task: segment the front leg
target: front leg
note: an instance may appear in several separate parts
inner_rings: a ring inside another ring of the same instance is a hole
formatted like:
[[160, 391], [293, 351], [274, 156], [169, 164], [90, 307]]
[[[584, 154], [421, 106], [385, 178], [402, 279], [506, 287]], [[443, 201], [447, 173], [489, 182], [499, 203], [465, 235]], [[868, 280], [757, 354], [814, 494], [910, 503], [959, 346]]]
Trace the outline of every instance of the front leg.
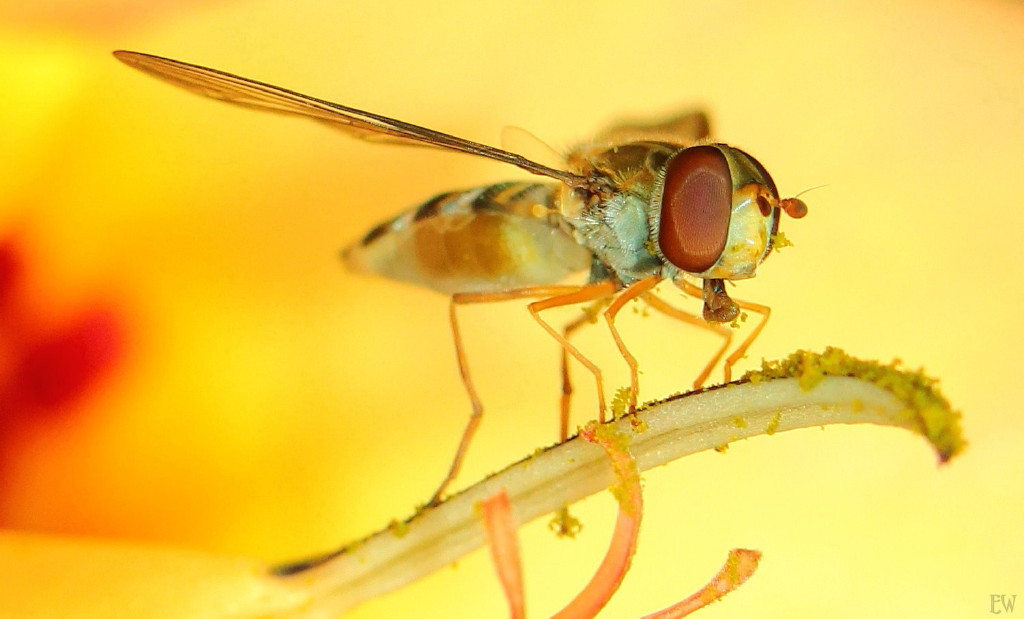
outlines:
[[626, 288], [612, 303], [604, 312], [604, 317], [618, 349], [630, 369], [630, 390], [628, 404], [628, 412], [635, 412], [638, 395], [638, 365], [635, 358], [627, 349], [614, 324], [614, 320], [618, 313], [627, 302], [644, 294], [656, 286], [661, 280], [661, 276], [653, 275], [637, 281]]

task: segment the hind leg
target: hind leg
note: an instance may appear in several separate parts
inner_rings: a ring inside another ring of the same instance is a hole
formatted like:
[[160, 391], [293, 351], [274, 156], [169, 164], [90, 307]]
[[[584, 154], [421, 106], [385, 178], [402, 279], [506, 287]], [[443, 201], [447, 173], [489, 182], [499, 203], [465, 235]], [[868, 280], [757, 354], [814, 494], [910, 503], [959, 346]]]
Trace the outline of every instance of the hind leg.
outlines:
[[482, 418], [483, 406], [471, 378], [457, 316], [457, 308], [462, 305], [497, 302], [534, 297], [547, 297], [529, 305], [531, 315], [562, 345], [563, 349], [573, 356], [593, 372], [598, 383], [600, 414], [602, 421], [604, 417], [604, 400], [602, 395], [600, 370], [569, 343], [567, 339], [539, 317], [538, 312], [544, 309], [599, 299], [615, 293], [616, 289], [612, 281], [584, 286], [537, 286], [496, 293], [458, 293], [452, 296], [449, 307], [449, 316], [460, 374], [472, 406], [470, 417], [464, 429], [455, 455], [447, 473], [441, 483], [428, 502], [429, 506], [438, 504], [447, 487], [457, 475], [469, 446]]

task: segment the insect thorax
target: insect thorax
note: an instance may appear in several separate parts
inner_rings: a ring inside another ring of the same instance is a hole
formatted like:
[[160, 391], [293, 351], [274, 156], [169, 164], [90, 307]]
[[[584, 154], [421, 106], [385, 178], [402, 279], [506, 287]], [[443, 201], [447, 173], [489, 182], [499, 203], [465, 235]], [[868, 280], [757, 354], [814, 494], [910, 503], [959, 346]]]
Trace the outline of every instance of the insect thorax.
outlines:
[[659, 191], [660, 176], [669, 157], [681, 147], [655, 142], [637, 142], [608, 148], [596, 148], [580, 152], [575, 162], [581, 173], [609, 178], [613, 191], [607, 195], [587, 194], [582, 190], [565, 189], [560, 194], [560, 205], [563, 216], [573, 229], [577, 242], [589, 249], [604, 268], [592, 270], [592, 280], [604, 272], [607, 276], [626, 285], [648, 276], [658, 274], [670, 277], [677, 269], [664, 261], [658, 250], [652, 214], [659, 201], [654, 197]]
[[665, 263], [658, 255], [650, 229], [647, 201], [638, 195], [630, 193], [617, 193], [606, 200], [593, 200], [589, 206], [583, 206], [577, 217], [566, 216], [567, 221], [573, 229], [576, 241], [591, 251], [603, 269], [593, 268], [591, 279], [600, 279], [601, 273], [626, 285], [651, 275], [663, 274]]

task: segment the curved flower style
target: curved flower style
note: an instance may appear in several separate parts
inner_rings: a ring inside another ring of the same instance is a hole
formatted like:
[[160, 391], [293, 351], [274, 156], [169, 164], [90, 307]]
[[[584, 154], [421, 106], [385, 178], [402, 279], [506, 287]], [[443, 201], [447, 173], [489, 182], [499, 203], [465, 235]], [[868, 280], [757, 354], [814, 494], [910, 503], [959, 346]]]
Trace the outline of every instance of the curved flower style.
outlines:
[[[515, 463], [443, 502], [366, 538], [320, 557], [269, 568], [250, 560], [196, 555], [179, 551], [151, 551], [78, 544], [32, 544], [24, 540], [0, 538], [0, 551], [18, 554], [17, 568], [0, 569], [0, 580], [16, 586], [20, 581], [31, 594], [15, 601], [38, 612], [41, 605], [52, 616], [72, 607], [80, 614], [92, 608], [98, 616], [111, 607], [130, 608], [147, 617], [178, 616], [190, 609], [218, 616], [255, 617], [333, 617], [366, 600], [398, 588], [447, 565], [486, 542], [477, 506], [503, 488], [518, 522], [527, 522], [619, 482], [607, 465], [606, 451], [581, 435]], [[800, 352], [722, 387], [676, 396], [609, 423], [601, 431], [629, 436], [629, 452], [639, 471], [697, 452], [721, 447], [742, 438], [828, 424], [871, 423], [903, 428], [926, 437], [944, 463], [964, 449], [959, 417], [922, 373], [901, 371], [897, 366], [856, 360], [833, 348], [820, 355]], [[81, 596], [58, 595], [40, 582], [50, 583], [64, 591], [67, 580], [79, 582]], [[753, 557], [736, 556], [727, 565], [740, 565]], [[124, 586], [110, 587], [111, 579], [122, 577]], [[733, 584], [742, 580], [741, 571], [734, 571]], [[710, 587], [724, 590], [718, 577]]]

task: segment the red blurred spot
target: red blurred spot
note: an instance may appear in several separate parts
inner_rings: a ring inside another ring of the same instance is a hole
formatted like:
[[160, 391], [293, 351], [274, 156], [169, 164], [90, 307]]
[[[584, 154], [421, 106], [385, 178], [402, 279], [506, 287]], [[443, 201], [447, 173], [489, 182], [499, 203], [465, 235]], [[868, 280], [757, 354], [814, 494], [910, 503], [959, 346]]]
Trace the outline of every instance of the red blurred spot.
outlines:
[[[51, 307], [54, 301], [23, 284], [32, 277], [33, 255], [31, 245], [16, 235], [0, 237], [0, 526], [9, 524], [7, 511], [10, 494], [16, 491], [16, 472], [21, 464], [13, 460], [32, 452], [32, 440], [37, 437], [60, 431], [64, 423], [94, 410], [83, 405], [86, 399], [125, 357], [128, 330], [125, 311], [117, 304], [105, 299], [97, 299], [66, 311], [62, 306], [59, 312], [40, 310]], [[65, 317], [53, 323], [54, 314]]]
[[16, 392], [15, 400], [26, 407], [53, 409], [75, 402], [114, 364], [123, 348], [123, 334], [121, 325], [112, 311], [100, 309], [83, 313], [71, 323], [28, 344], [12, 374], [12, 382]]
[[13, 439], [11, 431], [16, 424], [36, 419], [42, 415], [52, 418], [54, 413], [73, 414], [76, 405], [116, 363], [123, 354], [126, 336], [124, 318], [108, 304], [97, 304], [79, 310], [61, 324], [44, 326], [37, 317], [39, 307], [46, 304], [46, 299], [30, 297], [26, 293], [29, 288], [19, 285], [27, 275], [32, 260], [17, 237], [0, 238], [0, 442]]
[[4, 311], [8, 306], [13, 298], [17, 282], [21, 274], [21, 261], [14, 243], [11, 239], [0, 240], [0, 312]]

